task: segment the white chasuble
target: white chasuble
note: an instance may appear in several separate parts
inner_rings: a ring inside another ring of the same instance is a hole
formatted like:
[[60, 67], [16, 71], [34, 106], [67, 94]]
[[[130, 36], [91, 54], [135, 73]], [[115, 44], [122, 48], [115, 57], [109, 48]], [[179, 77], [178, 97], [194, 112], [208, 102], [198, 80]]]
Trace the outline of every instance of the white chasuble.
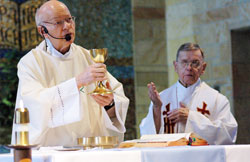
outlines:
[[[83, 88], [84, 92], [80, 92], [77, 87], [75, 76], [77, 76], [93, 63], [89, 51], [75, 44], [71, 44], [70, 50], [66, 54], [61, 56], [50, 50], [50, 46], [46, 51], [46, 44], [44, 40], [39, 46], [32, 50], [22, 58], [18, 64], [18, 72], [19, 82], [16, 103], [16, 107], [19, 107], [20, 100], [22, 99], [30, 114], [30, 126], [29, 131], [31, 144], [38, 144], [42, 146], [71, 145], [75, 145], [77, 137], [104, 136], [118, 136], [120, 141], [123, 140], [123, 136], [125, 131], [125, 122], [129, 101], [124, 94], [123, 87], [111, 74], [107, 73], [108, 81], [114, 93], [115, 109], [116, 117], [111, 119], [103, 107], [99, 106], [89, 94], [95, 87], [94, 83]], [[15, 127], [13, 127], [12, 139], [12, 143], [15, 143], [14, 135]]]
[[[228, 99], [217, 91], [210, 87], [204, 82], [199, 79], [195, 84], [186, 88], [178, 82], [169, 88], [161, 92], [160, 95], [163, 104], [161, 112], [161, 127], [159, 132], [160, 134], [167, 133], [188, 133], [193, 132], [199, 135], [203, 138], [208, 141], [209, 144], [231, 144], [236, 141], [237, 129], [237, 123], [230, 111], [230, 107]], [[189, 115], [186, 123], [180, 122], [174, 124], [170, 122], [167, 118], [166, 113], [175, 109], [180, 108], [180, 101], [189, 109]], [[153, 115], [153, 106], [152, 102], [151, 102], [147, 116], [143, 119], [140, 125], [140, 129], [141, 135], [150, 134], [156, 134]]]

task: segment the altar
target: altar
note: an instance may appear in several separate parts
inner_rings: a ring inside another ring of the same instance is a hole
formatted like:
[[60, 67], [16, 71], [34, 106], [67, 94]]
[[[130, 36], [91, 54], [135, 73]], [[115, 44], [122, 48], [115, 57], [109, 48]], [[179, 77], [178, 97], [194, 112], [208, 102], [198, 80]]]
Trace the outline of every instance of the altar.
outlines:
[[[39, 150], [32, 150], [32, 161], [35, 162], [169, 162], [192, 162], [196, 161], [203, 162], [242, 162], [250, 162], [250, 145], [231, 145], [217, 146], [211, 145], [209, 146], [178, 146], [159, 148], [135, 148], [117, 149], [119, 148], [111, 149], [92, 149], [88, 150], [68, 151], [62, 149], [54, 148], [42, 148]], [[12, 152], [7, 154], [0, 154], [0, 162], [13, 162], [13, 156]]]

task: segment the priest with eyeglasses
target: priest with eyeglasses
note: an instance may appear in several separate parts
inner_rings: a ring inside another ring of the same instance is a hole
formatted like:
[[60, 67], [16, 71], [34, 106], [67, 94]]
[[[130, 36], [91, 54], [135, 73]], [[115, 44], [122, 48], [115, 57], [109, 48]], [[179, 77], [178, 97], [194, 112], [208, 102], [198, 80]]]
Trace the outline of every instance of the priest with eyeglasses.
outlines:
[[210, 144], [231, 144], [235, 143], [237, 134], [237, 123], [234, 117], [230, 111], [230, 105], [227, 98], [216, 90], [212, 88], [199, 78], [205, 71], [207, 65], [204, 59], [204, 53], [198, 44], [190, 43], [185, 43], [180, 46], [177, 52], [176, 61], [173, 62], [175, 70], [179, 78], [175, 84], [159, 93], [156, 88], [156, 85], [152, 82], [148, 84], [148, 92], [151, 102], [147, 116], [142, 121], [140, 125], [140, 131], [141, 135], [154, 134], [179, 133], [196, 133]]
[[[18, 63], [18, 74], [19, 82], [16, 103], [16, 107], [19, 107], [20, 100], [23, 100], [24, 106], [28, 108], [30, 116], [30, 127], [29, 131], [30, 139], [30, 144], [37, 144], [40, 146], [72, 146], [77, 144], [77, 138], [97, 136], [118, 136], [119, 140], [122, 141], [125, 133], [125, 122], [129, 101], [125, 95], [122, 84], [115, 79], [107, 70], [105, 64], [101, 63], [94, 63], [91, 58], [89, 50], [73, 43], [75, 38], [75, 17], [72, 16], [66, 5], [59, 1], [46, 1], [37, 11], [35, 18], [38, 31], [45, 40], [41, 42], [38, 46], [25, 55]], [[97, 94], [93, 95], [88, 94], [95, 88], [96, 81], [106, 81], [107, 86], [113, 93], [102, 95]], [[13, 125], [12, 144], [15, 144], [15, 125]]]

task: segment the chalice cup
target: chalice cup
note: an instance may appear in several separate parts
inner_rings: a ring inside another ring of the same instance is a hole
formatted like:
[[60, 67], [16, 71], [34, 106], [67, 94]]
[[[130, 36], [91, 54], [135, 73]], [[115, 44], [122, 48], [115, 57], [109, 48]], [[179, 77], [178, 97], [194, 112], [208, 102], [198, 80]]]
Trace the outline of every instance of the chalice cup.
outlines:
[[[107, 48], [104, 48], [100, 49], [91, 49], [90, 52], [92, 59], [95, 63], [104, 63], [106, 61], [108, 54], [108, 50]], [[97, 85], [94, 91], [89, 94], [101, 94], [99, 95], [111, 94], [112, 92], [113, 91], [109, 89], [104, 85], [103, 85], [102, 81], [97, 81]]]

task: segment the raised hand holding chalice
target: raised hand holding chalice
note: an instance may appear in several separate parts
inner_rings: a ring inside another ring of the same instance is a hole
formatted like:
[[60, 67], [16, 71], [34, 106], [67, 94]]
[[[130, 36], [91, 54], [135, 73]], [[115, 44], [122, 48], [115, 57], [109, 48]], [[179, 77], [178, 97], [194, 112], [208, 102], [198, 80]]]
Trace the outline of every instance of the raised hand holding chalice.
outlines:
[[[108, 54], [108, 50], [107, 48], [104, 48], [100, 49], [90, 49], [90, 52], [92, 60], [96, 63], [104, 63], [106, 61]], [[97, 85], [94, 91], [89, 94], [101, 94], [99, 95], [111, 94], [112, 92], [113, 91], [105, 87], [105, 85], [103, 85], [102, 81], [97, 81]]]

